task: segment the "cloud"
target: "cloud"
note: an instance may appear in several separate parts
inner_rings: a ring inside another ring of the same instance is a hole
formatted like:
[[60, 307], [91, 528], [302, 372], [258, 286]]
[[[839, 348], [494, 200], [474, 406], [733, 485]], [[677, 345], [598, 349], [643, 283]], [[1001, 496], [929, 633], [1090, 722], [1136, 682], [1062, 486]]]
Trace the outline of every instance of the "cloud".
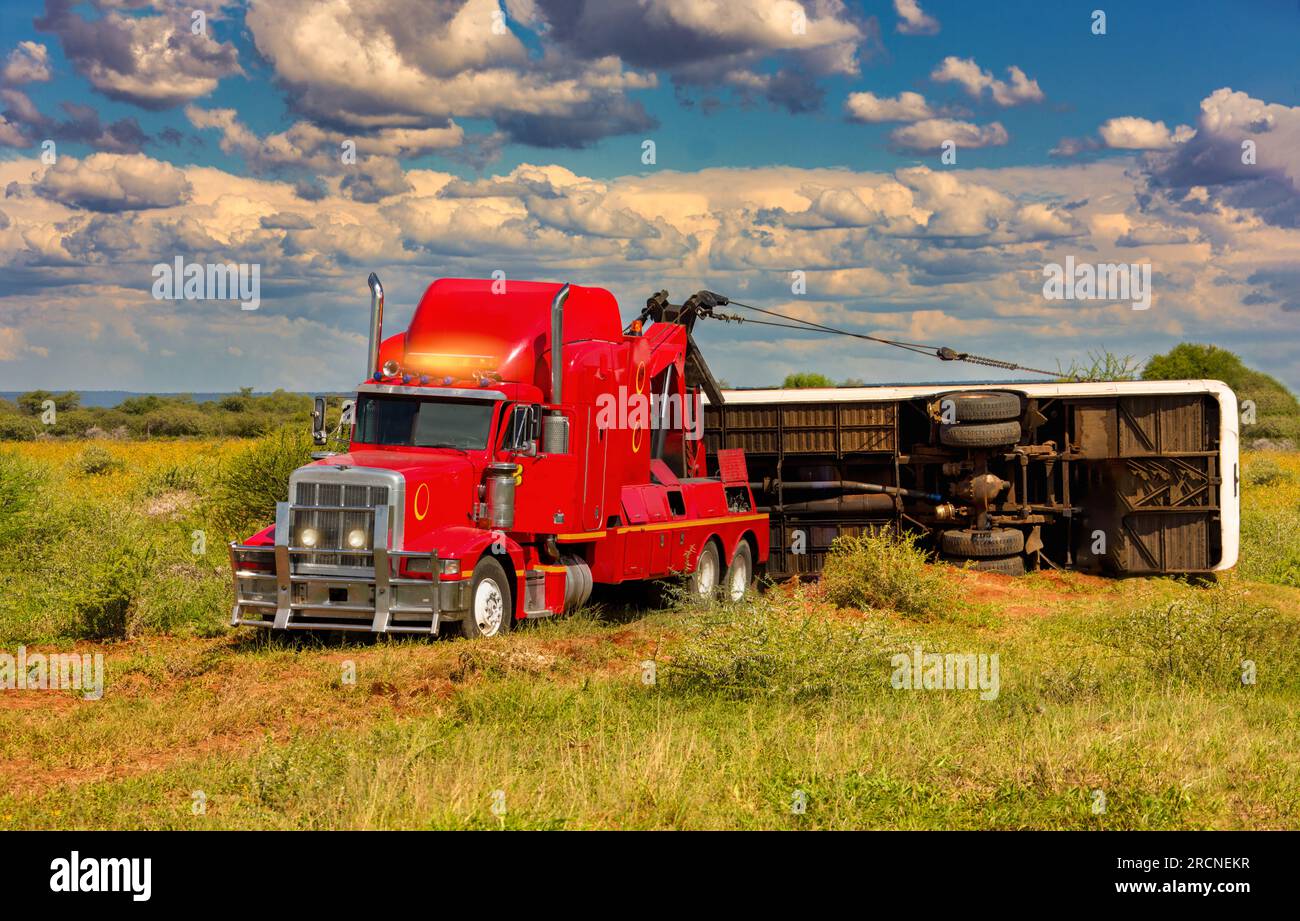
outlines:
[[[212, 93], [224, 77], [243, 73], [234, 44], [216, 41], [207, 31], [193, 34], [189, 9], [175, 8], [154, 16], [129, 16], [110, 9], [91, 22], [73, 11], [77, 0], [47, 0], [45, 14], [34, 21], [37, 28], [58, 36], [65, 55], [96, 90], [113, 99], [132, 103], [152, 111], [170, 108]], [[209, 29], [215, 16], [209, 14]]]
[[30, 41], [20, 41], [8, 56], [0, 75], [4, 83], [14, 85], [36, 82], [48, 82], [52, 75], [49, 63], [47, 48], [43, 44]]
[[[1300, 107], [1271, 104], [1225, 86], [1202, 100], [1194, 134], [1182, 133], [1182, 139], [1169, 148], [1148, 152], [1144, 164], [1148, 182], [1147, 192], [1163, 210], [1203, 225], [1211, 219], [1230, 222], [1233, 212], [1247, 212], [1276, 227], [1300, 228], [1300, 126]], [[1230, 227], [1221, 227], [1215, 232], [1219, 237], [1232, 232]]]
[[205, 109], [190, 104], [184, 112], [195, 128], [221, 131], [220, 149], [226, 153], [240, 156], [256, 175], [295, 175], [303, 181], [319, 180], [323, 177], [338, 177], [341, 187], [357, 200], [374, 201], [410, 190], [397, 158], [413, 158], [457, 148], [465, 139], [464, 131], [454, 123], [439, 127], [413, 128], [380, 128], [362, 132], [328, 131], [309, 121], [299, 121], [283, 132], [260, 137], [242, 124], [233, 109]]
[[921, 121], [895, 129], [890, 135], [890, 140], [894, 146], [906, 150], [921, 151], [938, 149], [946, 141], [952, 141], [960, 148], [972, 149], [993, 146], [1005, 146], [1010, 137], [999, 121], [981, 125], [952, 119], [934, 118]]
[[925, 13], [921, 8], [918, 0], [894, 0], [894, 9], [899, 18], [897, 29], [900, 33], [910, 35], [934, 35], [940, 31], [940, 24], [935, 18]]
[[1151, 150], [1168, 149], [1189, 139], [1194, 133], [1193, 129], [1183, 124], [1172, 131], [1161, 121], [1153, 121], [1138, 117], [1126, 116], [1109, 119], [1099, 127], [1099, 134], [1105, 146], [1112, 149]]
[[104, 212], [110, 212], [172, 207], [188, 201], [192, 190], [184, 172], [166, 163], [140, 154], [128, 155], [98, 153], [81, 160], [64, 155], [39, 178], [32, 188], [38, 196], [76, 208]]
[[949, 55], [931, 72], [931, 79], [937, 82], [955, 82], [962, 86], [970, 97], [977, 99], [981, 98], [985, 90], [989, 90], [995, 103], [1005, 108], [1028, 102], [1042, 102], [1045, 97], [1036, 80], [1029, 79], [1020, 67], [1012, 65], [1007, 68], [1009, 82], [995, 79], [990, 72], [982, 70], [973, 59], [963, 59]]
[[38, 111], [28, 96], [19, 89], [0, 89], [0, 100], [6, 105], [0, 121], [0, 145], [24, 148], [34, 146], [38, 139], [86, 144], [100, 151], [118, 153], [138, 153], [150, 139], [134, 117], [123, 118], [107, 125], [102, 124], [97, 110], [88, 105], [66, 101], [60, 105], [69, 118], [61, 120], [51, 118]]
[[904, 91], [895, 98], [879, 97], [870, 92], [858, 92], [850, 94], [845, 103], [846, 112], [851, 120], [867, 123], [894, 122], [912, 122], [933, 118], [936, 114], [920, 93]]
[[343, 0], [324, 5], [312, 0], [255, 0], [245, 18], [258, 50], [273, 66], [277, 82], [288, 92], [292, 106], [318, 124], [343, 130], [446, 127], [452, 118], [487, 118], [515, 141], [553, 147], [582, 147], [608, 135], [648, 130], [657, 124], [627, 92], [656, 86], [656, 77], [630, 71], [609, 51], [587, 61], [547, 51], [536, 57], [503, 22], [496, 0], [399, 0], [383, 4]]

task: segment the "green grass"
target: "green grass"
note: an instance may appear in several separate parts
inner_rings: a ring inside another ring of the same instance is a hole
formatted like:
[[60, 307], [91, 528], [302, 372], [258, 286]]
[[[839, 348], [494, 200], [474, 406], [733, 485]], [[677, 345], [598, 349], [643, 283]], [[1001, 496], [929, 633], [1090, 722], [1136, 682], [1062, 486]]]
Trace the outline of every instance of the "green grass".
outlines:
[[[629, 611], [607, 604], [484, 642], [295, 638], [292, 643], [223, 628], [229, 601], [222, 535], [206, 502], [222, 464], [247, 446], [106, 446], [121, 466], [90, 474], [76, 464], [77, 449], [34, 444], [25, 458], [0, 455], [0, 488], [18, 499], [0, 526], [19, 536], [0, 555], [10, 586], [0, 616], [0, 648], [76, 649], [105, 655], [105, 696], [88, 702], [69, 692], [0, 692], [0, 828], [1300, 828], [1300, 588], [1235, 576], [1207, 589], [1168, 579], [1111, 581], [1044, 573], [1014, 581], [929, 565], [914, 569], [899, 544], [849, 550], [841, 574], [898, 560], [893, 580], [873, 576], [874, 595], [845, 595], [864, 574], [823, 587], [778, 587], [745, 604]], [[999, 656], [1000, 693], [895, 690], [890, 657], [916, 646], [927, 652]], [[1294, 459], [1276, 456], [1279, 471], [1245, 490], [1247, 523], [1272, 520], [1295, 500]], [[1242, 565], [1267, 569], [1289, 545], [1247, 545]], [[207, 554], [192, 554], [191, 532], [209, 528]], [[1243, 661], [1253, 662], [1254, 683], [1242, 682]], [[1092, 811], [1096, 789], [1105, 795], [1105, 812]]]

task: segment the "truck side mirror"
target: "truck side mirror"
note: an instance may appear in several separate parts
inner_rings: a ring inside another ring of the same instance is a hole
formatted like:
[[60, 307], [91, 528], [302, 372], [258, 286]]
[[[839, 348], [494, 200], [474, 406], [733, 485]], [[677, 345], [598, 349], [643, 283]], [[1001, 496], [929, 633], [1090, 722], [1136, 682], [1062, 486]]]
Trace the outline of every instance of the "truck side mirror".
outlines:
[[312, 434], [314, 445], [325, 445], [327, 440], [326, 427], [326, 401], [324, 397], [316, 397], [312, 414]]
[[532, 457], [537, 456], [538, 423], [536, 406], [521, 406], [514, 407], [511, 417], [507, 448], [510, 452]]

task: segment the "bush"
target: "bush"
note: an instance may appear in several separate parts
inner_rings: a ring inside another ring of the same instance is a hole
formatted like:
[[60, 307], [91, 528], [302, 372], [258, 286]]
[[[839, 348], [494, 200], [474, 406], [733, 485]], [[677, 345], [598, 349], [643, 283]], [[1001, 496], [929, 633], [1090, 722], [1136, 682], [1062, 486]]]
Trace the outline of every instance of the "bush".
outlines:
[[1292, 478], [1291, 472], [1283, 468], [1273, 458], [1262, 456], [1247, 459], [1243, 466], [1242, 481], [1249, 486], [1270, 486], [1289, 482]]
[[1251, 602], [1248, 592], [1229, 583], [1208, 588], [1183, 591], [1178, 598], [1155, 598], [1136, 610], [1102, 622], [1098, 641], [1119, 656], [1135, 663], [1145, 675], [1156, 680], [1184, 682], [1219, 688], [1242, 687], [1243, 661], [1257, 661], [1294, 646], [1295, 623], [1282, 621], [1274, 609]]
[[32, 419], [15, 415], [0, 415], [0, 441], [29, 441], [34, 439], [39, 429]]
[[223, 464], [214, 484], [211, 508], [213, 520], [233, 535], [245, 535], [250, 528], [271, 523], [274, 519], [276, 503], [288, 500], [288, 479], [292, 472], [310, 461], [310, 454], [313, 449], [310, 433], [302, 427], [286, 426], [259, 439]]
[[48, 552], [49, 569], [41, 574], [41, 581], [49, 584], [50, 602], [72, 619], [64, 628], [77, 637], [97, 639], [119, 639], [128, 637], [133, 630], [137, 605], [150, 579], [157, 553], [154, 537], [128, 509], [116, 503], [93, 503], [71, 508], [72, 522], [62, 541]]
[[122, 470], [125, 466], [123, 462], [105, 449], [96, 445], [92, 445], [82, 450], [75, 463], [75, 467], [84, 476], [102, 476]]
[[957, 592], [944, 568], [929, 565], [926, 554], [916, 544], [916, 536], [881, 529], [858, 536], [841, 536], [835, 540], [827, 557], [820, 581], [826, 598], [838, 606], [890, 610], [912, 617], [928, 618], [949, 614], [958, 605]]
[[1241, 523], [1241, 549], [1238, 570], [1242, 577], [1257, 581], [1300, 588], [1300, 512], [1284, 508], [1257, 509], [1246, 507], [1243, 511]]
[[897, 647], [879, 624], [850, 623], [823, 616], [797, 614], [779, 608], [769, 597], [761, 597], [751, 605], [718, 607], [701, 630], [673, 651], [672, 659], [665, 665], [665, 687], [672, 692], [718, 694], [734, 698], [768, 697], [789, 700], [808, 700], [858, 690], [872, 684], [883, 687], [887, 682], [890, 654]]
[[782, 389], [823, 388], [832, 388], [836, 386], [834, 381], [822, 374], [813, 372], [788, 374], [781, 385]]
[[0, 549], [6, 549], [16, 544], [28, 532], [40, 503], [41, 492], [45, 479], [44, 473], [32, 463], [12, 453], [0, 453]]

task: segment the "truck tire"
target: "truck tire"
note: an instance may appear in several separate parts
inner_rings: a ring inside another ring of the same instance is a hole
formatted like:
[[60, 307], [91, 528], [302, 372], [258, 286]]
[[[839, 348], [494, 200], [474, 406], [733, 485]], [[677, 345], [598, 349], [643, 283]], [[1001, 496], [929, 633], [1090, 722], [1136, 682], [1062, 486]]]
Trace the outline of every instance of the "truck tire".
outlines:
[[955, 422], [988, 422], [1018, 420], [1022, 412], [1020, 394], [1008, 391], [969, 391], [952, 393], [941, 396], [941, 408], [944, 401], [952, 401], [952, 417]]
[[985, 531], [966, 529], [944, 531], [941, 536], [941, 548], [943, 553], [949, 556], [969, 558], [982, 558], [1001, 557], [1023, 552], [1025, 545], [1025, 532], [1012, 528], [994, 528]]
[[721, 580], [721, 566], [716, 541], [710, 540], [703, 547], [697, 557], [694, 569], [688, 582], [688, 593], [691, 600], [708, 601], [716, 598]]
[[1012, 576], [1022, 576], [1026, 574], [1025, 559], [1020, 555], [999, 558], [988, 558], [984, 559], [953, 562], [967, 562], [974, 571], [995, 572]]
[[461, 622], [461, 634], [468, 639], [494, 636], [509, 632], [513, 621], [513, 612], [511, 590], [505, 570], [497, 560], [486, 555], [476, 565], [473, 574], [470, 592], [469, 608]]
[[735, 602], [742, 600], [752, 584], [754, 576], [753, 555], [748, 542], [742, 539], [730, 564], [727, 569], [723, 582], [723, 594], [724, 600]]
[[1022, 434], [1019, 421], [1007, 421], [994, 423], [942, 425], [940, 429], [940, 441], [945, 445], [953, 447], [974, 448], [1000, 447], [1017, 444]]

